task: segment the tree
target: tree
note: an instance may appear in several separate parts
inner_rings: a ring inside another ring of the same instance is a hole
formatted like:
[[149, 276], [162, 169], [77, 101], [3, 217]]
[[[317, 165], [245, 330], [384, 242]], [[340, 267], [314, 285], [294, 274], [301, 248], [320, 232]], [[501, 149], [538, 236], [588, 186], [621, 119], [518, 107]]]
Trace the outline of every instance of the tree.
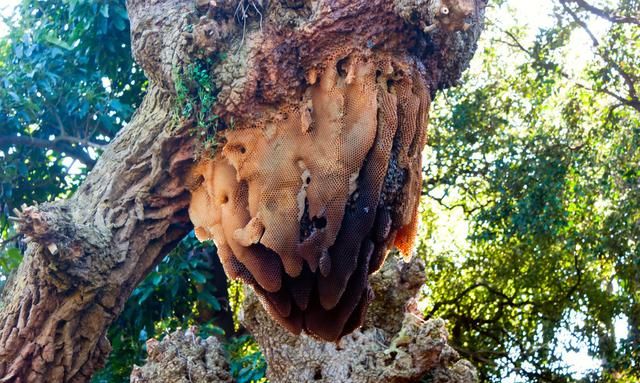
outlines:
[[[19, 232], [27, 237], [27, 247], [22, 264], [3, 292], [4, 302], [0, 320], [3, 347], [0, 351], [0, 370], [7, 381], [85, 381], [103, 363], [110, 347], [104, 335], [136, 285], [192, 228], [185, 214], [190, 198], [183, 179], [201, 142], [213, 143], [209, 136], [218, 130], [233, 129], [235, 119], [241, 121], [262, 106], [292, 102], [305, 83], [304, 66], [327, 57], [331, 52], [357, 43], [360, 49], [385, 50], [411, 56], [424, 64], [431, 91], [453, 84], [470, 58], [480, 29], [479, 23], [465, 24], [464, 17], [481, 15], [482, 4], [462, 1], [419, 7], [412, 2], [341, 2], [330, 5], [318, 2], [315, 8], [297, 2], [273, 3], [266, 9], [256, 2], [221, 2], [196, 9], [194, 2], [155, 2], [131, 1], [128, 6], [132, 23], [133, 53], [149, 80], [148, 92], [130, 123], [113, 139], [80, 187], [69, 199], [22, 209], [17, 218]], [[266, 55], [260, 49], [281, 38], [278, 33], [292, 33], [310, 14], [315, 16], [306, 27], [318, 25], [313, 40], [298, 40], [293, 36]], [[209, 92], [197, 91], [203, 86], [203, 73], [216, 79], [217, 99], [214, 107]], [[239, 48], [240, 52], [218, 61], [217, 54]], [[388, 45], [376, 45], [375, 36], [386, 36]], [[80, 135], [81, 143], [89, 145], [90, 135]], [[183, 89], [183, 75], [193, 73]], [[99, 11], [109, 15], [109, 8], [101, 6]], [[63, 142], [70, 142], [59, 126]], [[401, 40], [412, 36], [414, 45]], [[363, 29], [366, 20], [377, 21]], [[455, 29], [466, 29], [464, 33], [454, 34]], [[361, 28], [354, 34], [353, 26]]]
[[[633, 381], [639, 348], [634, 346], [635, 268], [637, 261], [637, 176], [637, 113], [628, 80], [635, 84], [637, 4], [633, 2], [595, 6], [590, 2], [564, 1], [551, 14], [555, 21], [530, 38], [522, 20], [504, 24], [515, 15], [501, 11], [517, 2], [493, 2], [502, 6], [489, 9], [488, 24], [472, 71], [463, 78], [466, 85], [437, 98], [429, 140], [431, 153], [426, 175], [421, 255], [426, 259], [428, 275], [421, 300], [427, 316], [448, 318], [453, 347], [479, 367], [483, 380], [502, 381], [507, 375], [520, 381], [572, 381], [579, 378], [566, 359], [569, 353], [589, 348], [593, 370], [583, 381]], [[193, 248], [193, 238], [183, 243], [136, 287], [122, 314], [108, 333], [114, 350], [100, 381], [128, 380], [130, 365], [142, 363], [145, 339], [202, 321], [193, 307], [202, 303], [197, 281], [219, 282], [203, 263], [211, 252]], [[2, 170], [8, 169], [4, 214], [24, 202], [49, 200], [74, 190], [77, 180], [69, 184], [67, 173], [56, 161], [32, 161], [54, 154], [36, 145], [29, 156], [13, 157]], [[231, 344], [231, 354], [239, 356], [229, 367], [240, 382], [263, 376], [265, 366], [256, 346], [245, 337]], [[14, 70], [11, 65], [27, 66], [14, 59], [13, 46], [19, 43], [26, 52], [32, 43], [40, 49], [61, 50], [45, 40], [46, 32], [25, 40], [22, 32], [12, 32], [13, 39], [4, 42], [3, 75], [18, 83], [27, 83], [29, 71]], [[0, 274], [5, 277], [21, 257], [19, 248], [24, 244], [6, 224], [3, 236], [10, 251], [0, 255]], [[102, 90], [102, 78], [86, 71], [76, 77], [68, 75], [69, 69], [59, 65], [49, 69], [63, 71], [58, 81], [71, 78], [70, 92], [81, 79]], [[598, 43], [583, 70], [575, 65], [575, 46], [592, 47], [592, 37], [579, 31], [588, 28]], [[460, 229], [469, 227], [471, 235], [451, 241], [443, 228]], [[183, 87], [183, 103], [179, 109], [189, 116], [194, 95]], [[35, 166], [31, 178], [21, 183], [15, 176], [25, 171], [24, 165]], [[58, 11], [52, 15], [66, 20], [89, 9], [77, 6], [70, 15]], [[30, 97], [13, 98], [5, 91], [3, 105], [28, 101]], [[54, 182], [43, 183], [41, 189], [30, 188], [34, 179], [47, 180], [51, 173]], [[104, 18], [99, 5], [89, 12], [91, 21]], [[259, 26], [260, 16], [254, 12], [247, 27]], [[27, 11], [22, 28], [34, 29], [28, 21], [36, 22]], [[259, 310], [249, 310], [249, 318], [267, 319]], [[107, 35], [117, 35], [116, 23], [108, 23]], [[216, 292], [214, 301], [224, 305], [225, 298]], [[6, 143], [4, 154], [20, 149]], [[29, 132], [29, 127], [10, 122], [22, 132]], [[66, 21], [54, 23], [63, 34]], [[127, 62], [128, 48], [117, 52]], [[589, 362], [589, 356], [581, 351], [578, 357]], [[199, 66], [192, 65], [187, 72], [196, 73]], [[460, 242], [461, 247], [442, 245]], [[55, 124], [52, 113], [45, 117]], [[185, 299], [168, 300], [169, 295]], [[270, 324], [268, 332], [279, 328]]]
[[586, 348], [579, 356], [592, 367], [583, 381], [637, 381], [639, 368], [637, 279], [640, 254], [638, 247], [638, 136], [640, 124], [637, 93], [639, 89], [638, 1], [622, 1], [615, 5], [595, 6], [596, 2], [556, 1], [552, 10], [553, 24], [540, 30], [531, 39], [519, 23], [512, 27], [503, 17], [515, 17], [498, 8], [488, 12], [488, 27], [479, 52], [476, 70], [466, 75], [463, 87], [446, 91], [438, 101], [432, 127], [425, 193], [427, 204], [425, 219], [431, 228], [454, 222], [470, 234], [456, 246], [442, 246], [441, 231], [434, 230], [420, 248], [428, 263], [426, 316], [449, 319], [454, 348], [477, 365], [484, 381], [502, 381], [509, 377], [522, 381], [568, 382], [580, 379], [565, 362], [569, 354]]

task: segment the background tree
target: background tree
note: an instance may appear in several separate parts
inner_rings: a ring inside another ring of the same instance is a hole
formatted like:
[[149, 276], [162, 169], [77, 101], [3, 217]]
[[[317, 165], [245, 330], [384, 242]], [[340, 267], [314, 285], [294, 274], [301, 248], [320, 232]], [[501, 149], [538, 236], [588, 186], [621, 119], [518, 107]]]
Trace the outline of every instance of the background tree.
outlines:
[[[639, 3], [635, 1], [606, 2], [558, 1], [548, 8], [550, 23], [533, 34], [524, 27], [525, 18], [508, 21], [519, 13], [504, 13], [511, 2], [489, 12], [487, 32], [472, 70], [465, 77], [463, 87], [450, 90], [438, 102], [431, 135], [425, 194], [425, 219], [431, 229], [451, 224], [458, 230], [456, 246], [443, 245], [442, 230], [427, 231], [421, 249], [429, 267], [425, 296], [426, 316], [448, 318], [456, 349], [476, 363], [486, 381], [502, 381], [509, 378], [519, 381], [567, 382], [576, 380], [630, 382], [640, 380], [640, 352], [638, 334], [639, 227], [640, 112], [637, 95], [640, 90]], [[572, 353], [581, 359], [581, 374], [566, 362]]]
[[7, 251], [7, 247], [16, 243], [8, 218], [13, 209], [25, 204], [48, 201], [69, 195], [95, 163], [104, 146], [110, 141], [140, 103], [146, 84], [143, 74], [135, 65], [131, 56], [129, 23], [124, 1], [104, 2], [72, 1], [23, 1], [17, 6], [14, 15], [4, 21], [10, 29], [0, 42], [0, 152], [0, 180], [2, 187], [0, 195], [0, 225], [5, 253], [2, 272], [5, 276], [18, 259], [16, 251]]

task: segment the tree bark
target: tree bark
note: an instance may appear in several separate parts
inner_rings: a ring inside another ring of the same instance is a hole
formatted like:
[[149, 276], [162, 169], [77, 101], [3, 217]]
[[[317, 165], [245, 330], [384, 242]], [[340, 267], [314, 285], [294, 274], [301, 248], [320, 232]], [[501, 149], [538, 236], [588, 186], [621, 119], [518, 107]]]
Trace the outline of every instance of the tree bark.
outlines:
[[95, 369], [100, 367], [111, 349], [105, 335], [109, 325], [116, 317], [133, 289], [151, 269], [192, 228], [185, 213], [190, 198], [178, 182], [181, 167], [190, 163], [190, 136], [174, 132], [169, 111], [171, 98], [168, 92], [152, 86], [135, 118], [115, 140], [77, 193], [68, 200], [26, 208], [19, 215], [19, 231], [27, 236], [28, 244], [22, 264], [5, 291], [0, 319], [0, 374], [3, 382], [76, 382], [87, 381]]
[[234, 382], [229, 372], [229, 367], [222, 344], [214, 336], [206, 339], [199, 338], [194, 327], [185, 331], [177, 331], [168, 335], [160, 342], [153, 338], [147, 341], [147, 347], [148, 359], [143, 367], [134, 366], [130, 379], [131, 383], [163, 383], [167, 382], [178, 383]]
[[195, 142], [189, 122], [174, 117], [175, 75], [196, 59], [224, 53], [226, 58], [210, 68], [219, 90], [215, 111], [227, 122], [261, 118], [265, 110], [279, 107], [300, 97], [305, 88], [305, 71], [341, 50], [364, 49], [406, 56], [423, 74], [433, 96], [436, 90], [454, 84], [472, 56], [481, 27], [484, 4], [481, 0], [392, 0], [274, 1], [220, 0], [202, 4], [191, 0], [130, 0], [128, 6], [131, 22], [133, 54], [149, 79], [148, 93], [132, 120], [113, 140], [77, 192], [70, 199], [24, 208], [18, 215], [18, 229], [29, 241], [23, 262], [3, 292], [0, 316], [0, 382], [86, 382], [103, 363], [111, 348], [105, 334], [133, 289], [144, 277], [192, 228], [187, 213], [190, 198], [183, 179], [193, 162]]

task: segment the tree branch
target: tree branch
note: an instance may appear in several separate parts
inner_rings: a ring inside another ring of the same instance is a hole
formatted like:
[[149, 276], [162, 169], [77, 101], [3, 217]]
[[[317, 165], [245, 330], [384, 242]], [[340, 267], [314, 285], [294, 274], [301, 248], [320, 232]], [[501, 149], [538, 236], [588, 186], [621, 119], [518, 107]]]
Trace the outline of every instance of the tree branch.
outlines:
[[635, 81], [631, 75], [623, 69], [616, 60], [612, 59], [606, 51], [601, 48], [601, 44], [588, 26], [567, 4], [567, 0], [559, 0], [565, 10], [573, 19], [587, 34], [592, 41], [593, 46], [600, 57], [616, 71], [620, 74], [627, 88], [629, 94], [628, 95], [629, 99], [624, 99], [626, 104], [633, 107], [640, 112], [640, 102], [635, 88], [636, 86]]
[[599, 17], [607, 20], [614, 23], [626, 23], [631, 24], [640, 25], [640, 19], [634, 17], [617, 15], [611, 12], [597, 7], [590, 4], [583, 0], [564, 0], [561, 2], [567, 2], [574, 3], [583, 9]]
[[69, 143], [81, 143], [80, 140], [69, 137], [57, 137], [53, 140], [48, 140], [26, 136], [0, 136], [0, 147], [7, 146], [19, 145], [35, 147], [39, 148], [52, 149], [60, 152], [64, 152], [70, 156], [77, 159], [90, 168], [94, 166], [97, 161], [81, 148], [69, 145]]
[[54, 141], [66, 141], [71, 143], [75, 143], [83, 145], [87, 147], [92, 147], [98, 149], [105, 150], [106, 144], [94, 142], [86, 137], [90, 137], [88, 130], [90, 118], [85, 118], [84, 135], [79, 133], [80, 136], [84, 136], [84, 138], [79, 137], [68, 134], [64, 124], [60, 116], [57, 112], [55, 108], [51, 108], [52, 113], [57, 123], [60, 134], [55, 137]]
[[0, 248], [1, 248], [14, 241], [21, 235], [19, 233], [11, 236], [6, 239], [2, 240], [0, 240]]
[[529, 305], [536, 306], [536, 303], [532, 301], [525, 301], [517, 302], [515, 301], [516, 295], [510, 297], [501, 291], [485, 282], [478, 282], [469, 286], [456, 295], [454, 298], [438, 302], [436, 302], [431, 310], [426, 316], [426, 318], [430, 318], [434, 316], [437, 311], [443, 306], [457, 303], [469, 293], [479, 288], [484, 288], [491, 293], [498, 296], [502, 300], [502, 304], [514, 307], [520, 307]]
[[[599, 89], [595, 89], [583, 84], [561, 69], [557, 71], [562, 77], [568, 80], [573, 81], [576, 86], [591, 92], [600, 93], [605, 94], [615, 99], [623, 105], [631, 107], [640, 112], [640, 101], [637, 96], [635, 89], [635, 84], [630, 75], [623, 71], [621, 67], [607, 57], [598, 49], [599, 43], [593, 34], [588, 28], [585, 23], [580, 20], [574, 12], [573, 16], [577, 23], [583, 27], [592, 40], [599, 55], [617, 71], [623, 78], [629, 89], [630, 97], [626, 98], [605, 88]], [[522, 45], [514, 34], [498, 27], [504, 33], [515, 43], [512, 44], [501, 40], [497, 40], [509, 46], [517, 48], [528, 55], [530, 58], [544, 67], [549, 69], [551, 64], [556, 65], [551, 62], [543, 62], [531, 51]], [[560, 1], [568, 12], [572, 12], [564, 3], [565, 0]]]

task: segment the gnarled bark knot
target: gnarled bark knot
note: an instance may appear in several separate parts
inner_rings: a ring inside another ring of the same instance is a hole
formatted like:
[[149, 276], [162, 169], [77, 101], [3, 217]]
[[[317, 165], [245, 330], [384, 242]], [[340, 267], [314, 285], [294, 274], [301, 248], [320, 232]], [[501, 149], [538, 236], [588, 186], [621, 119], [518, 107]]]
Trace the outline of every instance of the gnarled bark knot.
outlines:
[[[189, 213], [199, 240], [214, 240], [227, 275], [250, 284], [271, 316], [295, 335], [303, 331], [327, 341], [336, 341], [362, 325], [367, 307], [374, 296], [368, 282], [369, 275], [379, 269], [391, 247], [397, 247], [408, 259], [416, 233], [418, 200], [421, 192], [421, 154], [425, 141], [429, 108], [435, 89], [443, 84], [443, 71], [433, 65], [443, 58], [442, 46], [460, 30], [469, 30], [480, 9], [478, 1], [442, 1], [427, 2], [385, 1], [360, 2], [314, 1], [294, 11], [276, 2], [259, 14], [263, 26], [243, 36], [243, 51], [251, 63], [245, 75], [256, 82], [238, 88], [242, 96], [238, 105], [222, 89], [220, 106], [235, 117], [234, 128], [219, 132], [220, 148], [212, 157], [200, 160], [185, 181], [192, 194]], [[297, 24], [271, 24], [271, 17], [284, 11], [298, 15]]]

